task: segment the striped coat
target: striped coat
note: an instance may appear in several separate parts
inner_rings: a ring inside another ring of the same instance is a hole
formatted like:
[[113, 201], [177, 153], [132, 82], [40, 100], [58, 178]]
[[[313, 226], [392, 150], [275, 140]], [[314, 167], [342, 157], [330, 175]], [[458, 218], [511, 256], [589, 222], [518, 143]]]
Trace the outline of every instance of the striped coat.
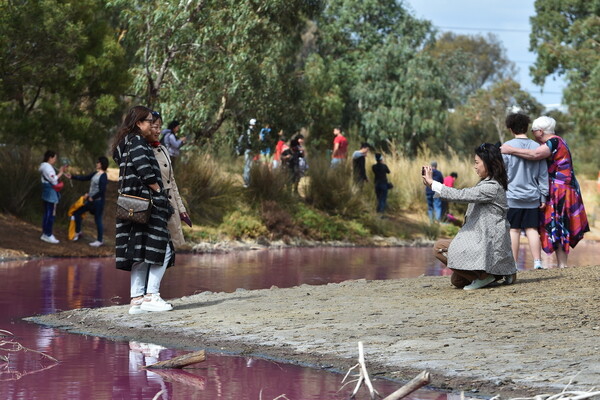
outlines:
[[[160, 194], [152, 193], [148, 185], [156, 183], [163, 189], [160, 170], [152, 149], [145, 139], [137, 135], [129, 134], [119, 143], [112, 157], [119, 166], [119, 186], [122, 193], [148, 198], [152, 197], [154, 203], [148, 224], [138, 224], [131, 221], [116, 219], [116, 237], [115, 241], [116, 261], [116, 268], [130, 271], [133, 263], [142, 261], [151, 264], [163, 264], [167, 245], [171, 245], [167, 222], [172, 212], [167, 198], [162, 190]], [[173, 265], [174, 257], [170, 258], [169, 266]]]

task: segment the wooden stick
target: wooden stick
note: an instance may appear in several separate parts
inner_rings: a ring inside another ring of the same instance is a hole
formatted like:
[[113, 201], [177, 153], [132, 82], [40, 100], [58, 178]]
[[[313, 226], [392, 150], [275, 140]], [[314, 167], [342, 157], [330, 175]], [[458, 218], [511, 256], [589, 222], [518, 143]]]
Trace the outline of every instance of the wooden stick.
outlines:
[[418, 375], [405, 385], [391, 394], [382, 400], [398, 400], [403, 398], [420, 388], [424, 386], [430, 382], [430, 373], [425, 370]]
[[182, 368], [189, 365], [205, 361], [206, 358], [204, 349], [199, 351], [195, 352], [172, 358], [172, 359], [159, 362], [143, 367], [143, 368], [147, 369], [164, 368], [162, 369], [171, 368]]
[[175, 383], [179, 383], [196, 388], [202, 390], [206, 390], [206, 377], [197, 375], [191, 373], [184, 370], [165, 370], [157, 369], [151, 372], [161, 377], [165, 381]]
[[358, 361], [360, 366], [361, 372], [361, 377], [363, 377], [366, 385], [367, 385], [371, 398], [374, 399], [377, 392], [374, 389], [369, 377], [365, 362], [364, 352], [362, 340], [358, 342], [359, 354], [359, 359]]

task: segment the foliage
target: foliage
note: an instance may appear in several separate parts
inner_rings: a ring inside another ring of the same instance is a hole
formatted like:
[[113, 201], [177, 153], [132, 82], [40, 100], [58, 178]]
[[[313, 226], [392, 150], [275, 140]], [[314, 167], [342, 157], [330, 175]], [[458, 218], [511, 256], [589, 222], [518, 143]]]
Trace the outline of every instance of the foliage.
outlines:
[[175, 172], [177, 183], [181, 196], [185, 200], [187, 210], [193, 220], [202, 223], [220, 223], [224, 215], [235, 207], [238, 201], [240, 193], [235, 181], [231, 176], [223, 172], [221, 166], [224, 162], [204, 153], [190, 150], [176, 167]]
[[452, 108], [466, 102], [469, 96], [485, 86], [515, 76], [516, 70], [515, 64], [507, 58], [506, 51], [497, 36], [491, 33], [486, 36], [478, 35], [464, 35], [451, 32], [444, 32], [426, 51], [446, 67], [448, 80], [444, 85], [451, 94]]
[[268, 230], [267, 229], [259, 218], [251, 213], [237, 210], [231, 213], [225, 217], [221, 226], [222, 229], [226, 234], [235, 239], [255, 239], [268, 234]]
[[564, 94], [564, 101], [567, 105], [575, 123], [574, 132], [583, 139], [582, 148], [587, 149], [582, 152], [585, 162], [596, 162], [599, 156], [600, 112], [597, 101], [600, 96], [600, 54], [598, 50], [598, 44], [600, 40], [600, 0], [570, 0], [566, 1], [548, 0], [536, 0], [535, 5], [536, 15], [531, 18], [530, 48], [537, 54], [537, 59], [531, 71], [536, 83], [543, 84], [547, 78], [555, 74], [564, 75], [567, 85]]
[[370, 233], [357, 221], [349, 221], [338, 216], [331, 216], [318, 210], [309, 207], [300, 203], [295, 208], [295, 216], [296, 222], [304, 232], [305, 236], [315, 240], [327, 241], [354, 240], [367, 236]]
[[[446, 97], [439, 75], [438, 65], [422, 52], [423, 47], [433, 38], [430, 23], [416, 19], [396, 0], [330, 0], [317, 20], [319, 64], [328, 83], [325, 92], [333, 105], [339, 104], [337, 99], [342, 98], [344, 107], [339, 124], [349, 127], [353, 126], [359, 129], [360, 135], [377, 146], [386, 145], [389, 140], [398, 141], [408, 152], [415, 152], [424, 138], [440, 132], [445, 116]], [[318, 139], [331, 131], [319, 125], [315, 133]], [[311, 75], [308, 87], [318, 86], [310, 82], [317, 79], [322, 83], [322, 77]]]
[[111, 16], [104, 7], [104, 2], [99, 0], [51, 0], [27, 1], [10, 0], [0, 3], [0, 141], [7, 143], [22, 143], [37, 147], [48, 147], [59, 151], [60, 143], [66, 143], [64, 151], [73, 149], [91, 154], [104, 153], [110, 129], [120, 105], [119, 97], [128, 83], [124, 53], [110, 25]]
[[321, 6], [320, 0], [271, 0], [263, 2], [224, 0], [196, 0], [167, 2], [156, 0], [112, 0], [108, 4], [121, 10], [122, 31], [125, 46], [137, 55], [132, 71], [135, 77], [133, 93], [152, 107], [161, 110], [166, 117], [183, 119], [195, 139], [210, 138], [227, 118], [232, 118], [243, 128], [243, 123], [252, 118], [269, 121], [277, 125], [285, 125], [299, 116], [289, 111], [297, 109], [298, 91], [294, 66], [306, 18], [319, 10]]
[[0, 210], [22, 217], [26, 214], [32, 206], [31, 202], [26, 201], [33, 199], [36, 194], [39, 201], [36, 205], [41, 202], [40, 179], [40, 175], [37, 171], [39, 164], [38, 155], [32, 152], [30, 148], [23, 146], [7, 146], [5, 147], [0, 147], [0, 181], [0, 187], [4, 188], [0, 193]]
[[[508, 114], [512, 112], [522, 112], [532, 116], [538, 116], [544, 107], [528, 93], [522, 90], [517, 82], [511, 79], [507, 79], [495, 83], [488, 89], [480, 89], [469, 98], [465, 106], [456, 111], [459, 113], [463, 113], [469, 124], [478, 127], [481, 133], [483, 132], [482, 138], [491, 142], [500, 141], [502, 144], [506, 139], [507, 129], [505, 125], [505, 119]], [[493, 133], [497, 134], [492, 138]], [[480, 139], [481, 142], [485, 141]]]
[[352, 173], [349, 163], [340, 165], [336, 167], [330, 167], [328, 159], [315, 157], [311, 159], [311, 167], [308, 174], [309, 181], [306, 190], [306, 202], [316, 208], [324, 211], [331, 215], [337, 215], [351, 218], [359, 216], [367, 211], [367, 207], [364, 203], [359, 193], [359, 188], [354, 185], [351, 177]]
[[282, 204], [287, 204], [291, 202], [292, 196], [292, 187], [289, 174], [287, 168], [282, 168], [272, 169], [266, 164], [258, 162], [254, 162], [250, 174], [250, 183], [245, 192], [246, 197], [251, 204], [260, 204], [265, 201], [276, 201]]

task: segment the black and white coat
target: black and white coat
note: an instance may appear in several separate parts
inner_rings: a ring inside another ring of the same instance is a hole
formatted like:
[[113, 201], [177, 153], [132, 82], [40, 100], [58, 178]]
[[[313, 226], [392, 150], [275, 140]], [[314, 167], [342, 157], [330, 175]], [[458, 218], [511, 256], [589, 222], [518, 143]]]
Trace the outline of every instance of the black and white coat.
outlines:
[[[119, 143], [113, 155], [113, 159], [119, 166], [119, 188], [122, 193], [147, 198], [152, 198], [153, 204], [151, 215], [148, 224], [138, 224], [131, 221], [116, 219], [116, 237], [115, 241], [116, 261], [116, 268], [130, 271], [133, 263], [142, 261], [149, 264], [163, 264], [167, 246], [171, 246], [172, 254], [174, 255], [173, 246], [170, 242], [170, 235], [167, 226], [167, 222], [172, 212], [169, 202], [164, 192], [160, 169], [151, 147], [144, 138], [135, 134], [129, 134]], [[157, 194], [152, 192], [148, 185], [157, 183], [161, 188], [161, 193]], [[174, 265], [174, 256], [172, 256], [168, 266]]]

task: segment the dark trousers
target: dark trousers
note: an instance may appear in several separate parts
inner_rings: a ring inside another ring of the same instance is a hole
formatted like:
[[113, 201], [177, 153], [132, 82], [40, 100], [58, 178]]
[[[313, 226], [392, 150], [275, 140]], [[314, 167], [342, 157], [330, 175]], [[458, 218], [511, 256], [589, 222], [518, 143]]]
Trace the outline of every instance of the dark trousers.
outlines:
[[[463, 288], [477, 279], [485, 279], [490, 275], [482, 270], [465, 270], [451, 269], [453, 272], [451, 276], [451, 284], [458, 288]], [[445, 265], [447, 265], [447, 254], [448, 248], [452, 240], [450, 239], [440, 239], [435, 242], [433, 250], [435, 257]]]
[[43, 202], [43, 211], [42, 226], [43, 234], [47, 236], [52, 236], [53, 225], [55, 218], [55, 214], [56, 204], [44, 201]]
[[386, 183], [376, 183], [375, 188], [376, 195], [377, 199], [377, 212], [382, 213], [385, 211], [386, 206], [387, 202], [388, 188], [388, 184]]
[[82, 213], [89, 212], [94, 215], [94, 217], [97, 229], [97, 240], [102, 243], [103, 239], [103, 216], [104, 200], [96, 200], [92, 202], [87, 202], [81, 207], [74, 212], [73, 215], [75, 218], [76, 227], [75, 231], [79, 233], [81, 232], [82, 218]]

